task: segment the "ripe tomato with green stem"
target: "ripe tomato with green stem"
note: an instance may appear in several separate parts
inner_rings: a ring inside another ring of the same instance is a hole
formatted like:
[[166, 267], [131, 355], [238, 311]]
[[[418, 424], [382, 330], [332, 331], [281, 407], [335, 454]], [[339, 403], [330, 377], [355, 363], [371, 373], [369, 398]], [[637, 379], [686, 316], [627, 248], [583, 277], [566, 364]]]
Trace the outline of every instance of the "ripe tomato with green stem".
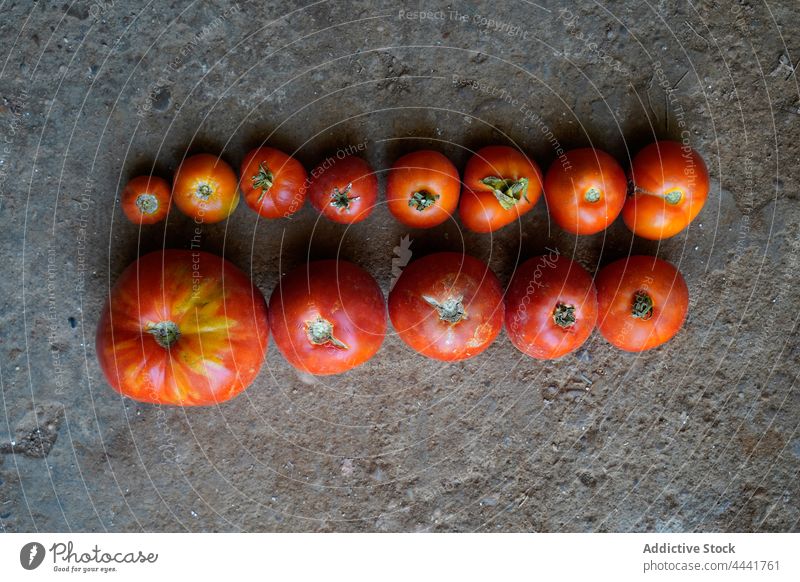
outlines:
[[449, 219], [457, 209], [459, 197], [460, 183], [458, 171], [451, 161], [439, 152], [423, 150], [404, 155], [394, 163], [388, 174], [387, 183], [387, 204], [390, 211], [398, 221], [412, 228], [430, 228], [438, 225]]
[[125, 215], [132, 223], [140, 225], [149, 225], [157, 223], [165, 219], [169, 211], [171, 200], [171, 188], [167, 181], [158, 176], [137, 176], [128, 182], [122, 193], [121, 200], [122, 209]]
[[513, 344], [523, 353], [537, 359], [547, 360], [560, 358], [576, 350], [587, 340], [595, 326], [598, 314], [597, 294], [590, 274], [580, 264], [552, 250], [548, 255], [531, 258], [517, 268], [506, 292], [505, 324], [507, 332]]
[[658, 240], [672, 237], [685, 229], [697, 216], [707, 200], [709, 189], [709, 177], [706, 165], [700, 154], [687, 145], [672, 141], [661, 141], [649, 145], [636, 155], [631, 165], [630, 176], [632, 191], [624, 206], [622, 213], [624, 222], [633, 233], [645, 239]]
[[682, 327], [688, 311], [689, 297], [688, 288], [682, 275], [672, 264], [652, 256], [631, 256], [609, 264], [598, 272], [596, 278], [599, 306], [599, 330], [607, 341], [624, 351], [639, 352], [654, 348], [672, 339]]
[[241, 166], [241, 190], [248, 206], [264, 218], [272, 219], [290, 216], [302, 208], [306, 198], [307, 174], [301, 163], [294, 158], [275, 148], [263, 146], [250, 151], [244, 159]]
[[312, 204], [319, 212], [334, 222], [345, 224], [352, 224], [362, 221], [368, 217], [376, 205], [378, 194], [378, 179], [368, 162], [356, 156], [349, 155], [342, 158], [332, 158], [333, 162], [327, 160], [312, 171], [309, 196]]
[[173, 198], [175, 203], [182, 212], [200, 223], [216, 223], [226, 219], [237, 207], [239, 200], [238, 180], [234, 171], [225, 161], [216, 156], [208, 154], [197, 154], [184, 160], [176, 172], [173, 183]]
[[269, 333], [267, 307], [263, 297], [247, 276], [229, 262], [210, 253], [184, 250], [164, 250], [145, 255], [125, 269], [110, 293], [99, 322], [96, 335], [96, 351], [100, 366], [109, 384], [123, 395], [142, 402], [186, 406], [218, 404], [232, 398], [248, 387], [257, 376], [266, 353]]
[[476, 258], [459, 253], [441, 252], [418, 259], [406, 267], [389, 294], [388, 307], [391, 321], [399, 336], [406, 344], [419, 353], [431, 358], [444, 361], [462, 360], [476, 356], [488, 348], [500, 332], [503, 320], [503, 291], [498, 279], [488, 266]]
[[546, 174], [544, 182], [544, 194], [551, 217], [565, 231], [579, 235], [589, 235], [603, 231], [618, 217], [626, 201], [627, 187], [627, 180], [623, 170], [613, 157], [603, 151], [592, 148], [582, 148], [567, 152], [560, 158], [553, 162]]
[[359, 366], [374, 356], [382, 344], [387, 328], [385, 302], [382, 292], [370, 274], [352, 263], [340, 260], [323, 260], [308, 263], [298, 267], [281, 279], [270, 299], [270, 324], [277, 347], [291, 365], [301, 371], [316, 375], [338, 374]]
[[473, 232], [484, 233], [493, 232], [517, 220], [523, 215], [533, 209], [542, 192], [542, 174], [536, 163], [517, 149], [506, 146], [488, 146], [479, 150], [470, 158], [465, 169], [459, 209], [459, 215], [464, 226]]

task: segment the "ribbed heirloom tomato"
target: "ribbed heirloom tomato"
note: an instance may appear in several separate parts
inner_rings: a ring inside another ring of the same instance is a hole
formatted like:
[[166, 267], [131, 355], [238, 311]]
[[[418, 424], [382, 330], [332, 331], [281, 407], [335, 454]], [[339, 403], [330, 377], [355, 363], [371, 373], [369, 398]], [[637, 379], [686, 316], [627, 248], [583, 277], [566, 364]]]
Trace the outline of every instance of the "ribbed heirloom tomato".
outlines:
[[263, 297], [247, 276], [229, 262], [210, 253], [179, 250], [166, 250], [145, 255], [125, 270], [112, 290], [99, 322], [96, 338], [96, 350], [100, 365], [109, 384], [122, 395], [144, 402], [185, 406], [221, 403], [235, 396], [249, 386], [258, 374], [267, 350], [268, 332], [267, 308]]
[[671, 237], [684, 230], [699, 213], [706, 202], [709, 190], [709, 175], [704, 161], [696, 151], [680, 143], [671, 141], [661, 141], [649, 145], [636, 155], [631, 166], [630, 177], [633, 187], [632, 196], [626, 201], [622, 213], [624, 222], [633, 233], [643, 238], [657, 240]]
[[378, 198], [378, 179], [371, 167], [364, 159], [351, 155], [341, 158], [328, 158], [319, 166], [313, 170], [310, 188], [310, 199], [313, 206], [327, 218], [337, 223], [350, 224], [359, 222], [367, 218], [374, 208]]
[[505, 324], [507, 332], [513, 344], [522, 352], [534, 358], [547, 360], [559, 358], [579, 348], [588, 338], [596, 324], [598, 312], [597, 294], [590, 274], [578, 263], [552, 250], [550, 254], [532, 258], [518, 267], [506, 292]]
[[121, 204], [123, 212], [132, 223], [140, 225], [150, 225], [162, 221], [168, 215], [171, 199], [171, 189], [167, 181], [157, 176], [140, 176], [130, 180], [123, 191], [121, 198]]
[[591, 148], [583, 148], [569, 151], [551, 165], [546, 174], [544, 184], [544, 193], [550, 215], [561, 228], [568, 232], [579, 235], [589, 235], [603, 231], [618, 217], [625, 203], [627, 191], [627, 180], [623, 170], [613, 157], [602, 151]]
[[599, 330], [607, 341], [621, 349], [633, 352], [645, 351], [669, 341], [682, 327], [688, 311], [689, 295], [686, 283], [679, 271], [668, 262], [649, 256], [632, 256], [612, 263], [600, 270], [596, 277], [599, 306]]
[[405, 268], [389, 295], [388, 305], [390, 318], [401, 339], [420, 354], [443, 361], [463, 360], [477, 355], [489, 347], [501, 330], [503, 318], [503, 295], [501, 286], [495, 274], [481, 261], [470, 256], [457, 253], [444, 252], [430, 255], [415, 261]]
[[388, 173], [387, 184], [387, 204], [390, 211], [398, 221], [412, 228], [430, 228], [438, 225], [449, 219], [456, 210], [459, 198], [460, 184], [458, 171], [449, 159], [439, 152], [424, 150], [407, 154], [396, 161]]
[[515, 221], [534, 207], [542, 192], [542, 175], [537, 165], [520, 151], [506, 146], [488, 146], [475, 153], [468, 162], [464, 172], [463, 185], [459, 207], [459, 215], [466, 228], [475, 232], [486, 233], [495, 231]]
[[173, 196], [175, 203], [181, 211], [199, 223], [215, 223], [226, 219], [235, 209], [239, 201], [239, 194], [236, 174], [230, 166], [219, 157], [208, 154], [198, 154], [184, 160], [176, 172], [173, 184]]
[[270, 324], [276, 344], [283, 355], [296, 369], [316, 375], [326, 375], [342, 373], [366, 362], [377, 352], [383, 341], [387, 327], [385, 302], [382, 292], [370, 274], [354, 264], [339, 260], [322, 260], [300, 266], [281, 279], [270, 299]]
[[260, 147], [248, 153], [241, 164], [241, 190], [248, 206], [262, 216], [271, 219], [290, 216], [302, 208], [305, 202], [307, 173], [299, 161], [277, 149], [269, 147]]

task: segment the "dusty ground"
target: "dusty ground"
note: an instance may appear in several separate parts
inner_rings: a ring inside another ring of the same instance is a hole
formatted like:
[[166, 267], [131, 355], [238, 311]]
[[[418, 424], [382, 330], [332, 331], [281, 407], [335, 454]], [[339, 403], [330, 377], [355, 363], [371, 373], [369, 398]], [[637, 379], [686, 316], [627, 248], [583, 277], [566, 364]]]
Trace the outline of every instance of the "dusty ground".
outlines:
[[[800, 530], [800, 410], [798, 316], [800, 96], [793, 68], [800, 46], [800, 17], [792, 0], [576, 4], [564, 12], [556, 1], [422, 3], [424, 19], [393, 2], [152, 3], [72, 1], [1, 3], [0, 200], [2, 266], [0, 281], [0, 530], [50, 530], [575, 531]], [[109, 285], [139, 253], [165, 246], [189, 248], [192, 222], [174, 211], [166, 225], [140, 231], [122, 218], [116, 195], [127, 178], [152, 168], [167, 178], [187, 151], [217, 151], [237, 167], [247, 149], [265, 140], [293, 152], [309, 167], [328, 152], [366, 142], [365, 156], [380, 171], [402, 153], [422, 146], [440, 149], [462, 168], [470, 149], [489, 143], [516, 143], [546, 168], [559, 148], [594, 143], [624, 161], [655, 137], [687, 138], [707, 159], [714, 184], [707, 207], [688, 231], [660, 245], [633, 238], [619, 222], [605, 234], [575, 240], [548, 223], [544, 205], [495, 237], [464, 234], [456, 222], [430, 232], [408, 231], [393, 221], [383, 205], [367, 222], [348, 230], [320, 221], [309, 207], [291, 220], [264, 222], [242, 204], [228, 223], [204, 227], [202, 245], [242, 266], [268, 295], [281, 272], [311, 256], [344, 256], [366, 267], [388, 291], [395, 247], [409, 234], [412, 254], [459, 248], [489, 261], [506, 283], [517, 261], [555, 247], [592, 269], [629, 253], [654, 253], [679, 265], [689, 284], [693, 304], [685, 328], [670, 344], [640, 356], [621, 354], [595, 334], [578, 354], [547, 364], [523, 358], [503, 335], [481, 358], [446, 366], [420, 359], [392, 335], [374, 360], [352, 373], [318, 382], [300, 379], [272, 347], [260, 379], [242, 396], [220, 407], [187, 410], [154, 407], [119, 398], [104, 382], [94, 357], [94, 329]]]

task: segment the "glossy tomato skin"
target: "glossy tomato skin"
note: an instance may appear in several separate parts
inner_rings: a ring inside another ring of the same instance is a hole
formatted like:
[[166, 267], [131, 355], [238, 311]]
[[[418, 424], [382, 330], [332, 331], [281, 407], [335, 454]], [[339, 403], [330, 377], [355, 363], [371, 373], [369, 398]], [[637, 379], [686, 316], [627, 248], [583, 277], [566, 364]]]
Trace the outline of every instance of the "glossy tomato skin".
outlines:
[[608, 342], [625, 351], [639, 352], [651, 349], [670, 340], [682, 327], [688, 311], [689, 298], [688, 289], [684, 279], [678, 270], [668, 262], [649, 256], [632, 256], [612, 263], [600, 270], [596, 277], [599, 306], [599, 330]]
[[96, 350], [100, 365], [109, 384], [123, 395], [139, 401], [159, 404], [189, 406], [218, 404], [232, 398], [249, 386], [257, 376], [266, 354], [269, 330], [266, 304], [263, 297], [247, 276], [229, 262], [210, 253], [179, 250], [164, 250], [145, 255], [126, 269], [113, 288], [101, 316], [96, 335]]
[[302, 164], [294, 158], [277, 149], [269, 147], [260, 147], [249, 152], [242, 162], [240, 187], [247, 205], [263, 217], [270, 219], [288, 217], [301, 209], [305, 204], [308, 175]]
[[709, 189], [709, 176], [705, 162], [696, 151], [678, 142], [662, 141], [649, 145], [636, 155], [631, 165], [630, 178], [633, 185], [633, 192], [626, 202], [622, 212], [624, 222], [633, 233], [645, 239], [658, 240], [672, 237], [684, 230], [699, 213], [707, 200]]
[[158, 223], [165, 219], [169, 211], [171, 200], [171, 189], [169, 183], [162, 178], [155, 176], [138, 176], [129, 181], [122, 193], [121, 200], [122, 209], [126, 217], [133, 223], [139, 225], [149, 225]]
[[457, 170], [450, 160], [439, 152], [423, 150], [405, 155], [396, 161], [388, 173], [387, 184], [387, 204], [390, 211], [398, 221], [412, 228], [431, 228], [448, 220], [455, 212], [458, 205], [460, 186], [460, 178]]
[[523, 353], [537, 359], [547, 360], [560, 358], [572, 352], [585, 343], [596, 325], [598, 313], [597, 293], [590, 274], [578, 263], [554, 251], [549, 254], [532, 258], [518, 267], [506, 292], [505, 324], [507, 332], [513, 344]]
[[310, 190], [310, 199], [312, 204], [319, 212], [332, 221], [343, 224], [352, 224], [362, 221], [368, 217], [376, 205], [378, 194], [378, 179], [371, 166], [361, 158], [351, 155], [341, 158], [329, 158], [312, 171]]
[[502, 329], [503, 315], [503, 292], [497, 276], [481, 261], [473, 257], [457, 253], [443, 252], [427, 256], [413, 262], [405, 268], [389, 294], [388, 307], [391, 321], [401, 339], [418, 353], [437, 360], [448, 361], [462, 360], [476, 356], [488, 348]]
[[296, 268], [282, 279], [270, 297], [270, 324], [276, 345], [290, 364], [301, 371], [316, 375], [338, 374], [359, 366], [371, 358], [379, 349], [385, 336], [387, 324], [385, 300], [376, 282], [366, 271], [351, 263], [339, 260], [324, 260], [309, 263]]
[[[459, 208], [459, 216], [465, 227], [474, 232], [483, 233], [493, 232], [515, 221], [523, 215], [532, 210], [542, 193], [542, 175], [538, 165], [518, 150], [505, 146], [487, 146], [475, 153], [468, 162], [464, 172], [463, 183]], [[517, 184], [521, 185], [521, 180], [525, 180], [526, 184], [523, 190], [510, 197], [504, 196], [505, 203], [502, 205], [495, 189], [484, 181], [495, 177], [506, 182], [506, 186]]]
[[235, 209], [239, 201], [238, 181], [235, 172], [224, 160], [209, 154], [198, 154], [185, 159], [176, 172], [173, 183], [173, 198], [175, 203], [182, 212], [199, 223], [215, 223], [226, 219]]
[[580, 235], [591, 235], [605, 230], [619, 215], [626, 201], [627, 189], [627, 179], [622, 168], [613, 157], [603, 151], [592, 148], [583, 148], [570, 151], [554, 162], [547, 171], [544, 182], [544, 194], [551, 217], [561, 228], [570, 233]]

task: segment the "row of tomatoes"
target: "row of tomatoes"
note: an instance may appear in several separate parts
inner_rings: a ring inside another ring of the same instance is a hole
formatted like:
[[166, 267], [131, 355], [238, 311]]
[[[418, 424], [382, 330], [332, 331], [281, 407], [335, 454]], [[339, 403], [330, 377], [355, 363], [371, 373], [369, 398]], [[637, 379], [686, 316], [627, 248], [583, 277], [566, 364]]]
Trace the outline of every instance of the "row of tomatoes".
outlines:
[[[698, 152], [679, 142], [660, 141], [647, 146], [633, 158], [628, 178], [616, 159], [596, 148], [570, 150], [552, 164], [543, 180], [539, 166], [516, 148], [492, 145], [479, 150], [468, 161], [462, 178], [453, 163], [441, 153], [426, 150], [409, 153], [396, 161], [387, 174], [386, 200], [389, 210], [402, 223], [413, 228], [429, 228], [440, 224], [457, 212], [465, 227], [475, 232], [488, 233], [512, 223], [533, 208], [543, 191], [552, 219], [568, 232], [584, 235], [603, 231], [621, 214], [626, 225], [638, 236], [654, 240], [671, 237], [686, 228], [702, 209], [709, 191], [709, 176], [704, 162]], [[144, 175], [130, 181], [122, 194], [122, 207], [127, 217], [136, 224], [151, 224], [165, 219], [172, 199], [181, 211], [200, 222], [212, 223], [226, 219], [238, 205], [241, 190], [248, 206], [267, 219], [287, 217], [301, 209], [307, 197], [318, 211], [334, 222], [352, 224], [366, 219], [378, 202], [378, 179], [366, 160], [353, 155], [329, 157], [309, 174], [298, 160], [272, 147], [260, 147], [250, 152], [242, 162], [240, 180], [232, 168], [220, 158], [206, 153], [186, 158], [175, 173], [172, 187], [162, 178]]]
[[[124, 395], [146, 402], [185, 405], [215, 404], [230, 399], [250, 385], [258, 373], [266, 353], [270, 329], [280, 353], [297, 369], [317, 376], [342, 373], [366, 362], [378, 352], [387, 331], [387, 301], [373, 277], [355, 264], [341, 260], [316, 261], [302, 265], [283, 277], [267, 302], [248, 277], [226, 260], [205, 252], [166, 250], [146, 255], [126, 269], [112, 291], [99, 324], [96, 338], [99, 361], [109, 383]], [[581, 347], [596, 326], [609, 343], [628, 351], [646, 351], [671, 339], [683, 325], [688, 309], [688, 289], [682, 276], [673, 265], [650, 256], [632, 256], [607, 265], [593, 277], [581, 265], [556, 252], [530, 259], [517, 268], [505, 293], [496, 275], [481, 261], [468, 255], [444, 252], [426, 256], [408, 264], [388, 295], [388, 316], [399, 338], [419, 354], [442, 361], [466, 360], [485, 351], [504, 327], [513, 344], [525, 355], [542, 360], [559, 358]]]

